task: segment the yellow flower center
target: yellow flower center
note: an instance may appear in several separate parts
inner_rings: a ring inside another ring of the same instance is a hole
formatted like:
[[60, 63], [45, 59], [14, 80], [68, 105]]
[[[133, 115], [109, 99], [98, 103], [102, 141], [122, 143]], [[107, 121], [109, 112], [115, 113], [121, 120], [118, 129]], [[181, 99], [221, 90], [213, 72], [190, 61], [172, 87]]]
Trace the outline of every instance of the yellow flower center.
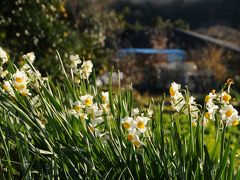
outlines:
[[225, 114], [228, 118], [229, 117], [232, 115], [232, 110], [228, 110]]
[[208, 94], [205, 98], [205, 103], [206, 103], [210, 100], [210, 96]]
[[90, 99], [86, 99], [85, 102], [86, 107], [87, 106], [91, 106], [92, 104], [92, 100]]
[[131, 141], [134, 139], [133, 135], [131, 134], [130, 133], [127, 137], [128, 140]]
[[210, 119], [210, 113], [209, 112], [205, 112], [204, 116], [205, 116], [206, 119]]
[[223, 99], [225, 102], [229, 102], [229, 101], [231, 98], [231, 96], [227, 94], [226, 93], [223, 97]]
[[143, 129], [145, 126], [143, 122], [141, 121], [140, 120], [137, 124], [137, 126], [139, 129]]
[[77, 112], [80, 112], [81, 108], [80, 106], [74, 106], [74, 110]]
[[125, 129], [129, 129], [130, 128], [130, 124], [128, 122], [124, 122], [123, 125], [123, 126]]
[[235, 126], [237, 126], [239, 122], [236, 118], [235, 120], [232, 121], [232, 125]]
[[170, 96], [174, 96], [175, 95], [175, 91], [174, 91], [173, 87], [170, 87], [169, 91], [170, 95]]
[[18, 83], [22, 83], [23, 82], [23, 78], [17, 77], [16, 77], [15, 81]]

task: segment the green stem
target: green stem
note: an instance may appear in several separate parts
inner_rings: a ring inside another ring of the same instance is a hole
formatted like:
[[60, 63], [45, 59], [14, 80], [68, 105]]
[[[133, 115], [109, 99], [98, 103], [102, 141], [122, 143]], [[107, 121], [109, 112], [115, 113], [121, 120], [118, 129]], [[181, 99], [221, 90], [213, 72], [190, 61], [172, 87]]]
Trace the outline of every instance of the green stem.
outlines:
[[221, 138], [221, 144], [220, 157], [220, 161], [221, 163], [222, 159], [224, 148], [225, 132], [226, 132], [226, 124], [224, 124], [223, 130]]

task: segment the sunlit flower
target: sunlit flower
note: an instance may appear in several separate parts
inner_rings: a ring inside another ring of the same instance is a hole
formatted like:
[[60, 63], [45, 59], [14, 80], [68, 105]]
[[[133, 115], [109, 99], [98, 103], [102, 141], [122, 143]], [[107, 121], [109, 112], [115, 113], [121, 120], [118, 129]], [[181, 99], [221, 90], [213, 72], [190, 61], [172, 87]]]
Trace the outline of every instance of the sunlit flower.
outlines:
[[181, 87], [182, 86], [174, 82], [172, 83], [171, 84], [169, 91], [170, 94], [172, 107], [178, 112], [181, 110], [186, 103], [186, 102], [181, 92], [179, 92], [179, 91]]
[[211, 106], [207, 107], [207, 112], [205, 112], [204, 117], [205, 118], [208, 120], [215, 120], [215, 114], [218, 109], [218, 106], [214, 104], [212, 105], [214, 106]]
[[109, 101], [109, 93], [107, 92], [102, 92], [102, 99], [103, 103], [108, 103]]
[[222, 102], [225, 103], [229, 103], [229, 102], [231, 98], [231, 96], [227, 93], [225, 91], [221, 93], [220, 96]]
[[86, 113], [82, 110], [78, 111], [78, 113], [75, 109], [71, 109], [70, 111], [69, 109], [69, 113], [75, 116], [76, 117], [82, 119], [80, 120], [84, 120], [88, 119], [87, 113]]
[[81, 62], [80, 57], [79, 59], [79, 55], [70, 55], [70, 67], [73, 68], [77, 68], [78, 64], [82, 63]]
[[8, 57], [6, 51], [4, 50], [0, 47], [0, 59], [2, 60], [2, 64], [4, 64], [8, 61]]
[[130, 131], [134, 129], [135, 128], [133, 122], [133, 118], [131, 117], [124, 117], [126, 118], [122, 118], [121, 121], [122, 125], [126, 130]]
[[96, 127], [100, 124], [104, 122], [102, 121], [104, 121], [102, 117], [98, 117], [96, 118], [91, 121], [93, 126], [94, 127]]
[[10, 81], [4, 81], [3, 84], [3, 89], [10, 94], [10, 96], [14, 97], [15, 99], [15, 94], [13, 90], [11, 84], [13, 83]]
[[31, 94], [27, 88], [28, 78], [25, 72], [23, 71], [16, 70], [18, 71], [14, 74], [13, 75], [13, 84], [14, 88], [20, 92], [20, 94], [24, 96], [31, 95]]
[[92, 61], [88, 60], [89, 61], [84, 61], [81, 67], [81, 68], [80, 72], [83, 79], [88, 79], [92, 71], [93, 66]]
[[235, 114], [236, 115], [234, 115], [227, 121], [226, 122], [227, 125], [230, 126], [237, 126], [239, 123], [240, 117], [239, 116]]
[[238, 111], [231, 105], [225, 105], [220, 109], [219, 113], [220, 112], [222, 119], [223, 120], [227, 121], [231, 119], [232, 117], [233, 116], [238, 115]]
[[89, 107], [93, 105], [93, 96], [92, 96], [88, 94], [80, 97], [81, 103], [83, 105], [87, 107]]
[[3, 89], [8, 92], [12, 90], [11, 83], [8, 81], [4, 81], [3, 84]]
[[199, 110], [197, 106], [197, 102], [196, 104], [195, 99], [192, 95], [189, 99], [190, 112], [192, 113], [192, 117], [197, 119], [198, 118], [198, 114]]
[[134, 123], [136, 127], [140, 132], [144, 133], [146, 131], [146, 127], [147, 123], [149, 120], [149, 118], [140, 116], [137, 116], [135, 120], [134, 119]]
[[34, 52], [29, 52], [31, 53], [28, 53], [22, 56], [23, 58], [27, 60], [31, 63], [33, 63], [35, 59], [35, 55]]
[[127, 135], [127, 139], [131, 142], [137, 147], [141, 147], [139, 146], [143, 145], [143, 142], [141, 142], [137, 133], [131, 132]]
[[132, 111], [132, 116], [136, 116], [139, 115], [139, 109], [138, 108], [134, 108]]
[[13, 82], [14, 87], [18, 90], [22, 90], [26, 88], [27, 83], [27, 79], [28, 79], [25, 73], [25, 72], [17, 70], [17, 71], [13, 76], [14, 79]]
[[205, 100], [206, 106], [212, 106], [214, 98], [216, 98], [216, 94], [211, 92], [207, 95], [206, 94]]
[[174, 82], [172, 83], [171, 84], [169, 91], [171, 98], [173, 98], [178, 99], [179, 97], [180, 95], [181, 97], [181, 93], [179, 91], [181, 87], [182, 86], [178, 84]]
[[154, 112], [153, 111], [152, 109], [148, 109], [147, 112], [148, 117], [152, 117]]
[[73, 107], [76, 112], [80, 112], [82, 107], [82, 106], [81, 102], [77, 100], [77, 102], [76, 100], [73, 104]]

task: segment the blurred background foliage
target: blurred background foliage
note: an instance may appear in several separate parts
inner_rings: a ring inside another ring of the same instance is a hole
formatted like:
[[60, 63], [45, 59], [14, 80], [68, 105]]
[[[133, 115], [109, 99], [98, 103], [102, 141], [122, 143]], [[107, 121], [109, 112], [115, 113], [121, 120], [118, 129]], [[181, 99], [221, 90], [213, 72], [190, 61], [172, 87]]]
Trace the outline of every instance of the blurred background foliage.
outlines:
[[20, 55], [30, 51], [34, 51], [37, 57], [36, 63], [40, 68], [42, 72], [52, 73], [56, 73], [56, 68], [59, 63], [57, 59], [55, 50], [60, 51], [60, 54], [64, 55], [65, 63], [67, 63], [68, 58], [71, 53], [79, 55], [92, 60], [97, 64], [97, 70], [103, 67], [101, 66], [107, 65], [110, 55], [116, 50], [117, 40], [117, 36], [122, 30], [124, 26], [124, 22], [122, 16], [118, 15], [114, 10], [107, 8], [107, 1], [101, 1], [97, 2], [85, 0], [78, 1], [71, 0], [67, 1], [55, 0], [35, 0], [31, 1], [25, 0], [2, 0], [0, 3], [1, 8], [0, 13], [0, 45], [9, 50], [13, 55]]

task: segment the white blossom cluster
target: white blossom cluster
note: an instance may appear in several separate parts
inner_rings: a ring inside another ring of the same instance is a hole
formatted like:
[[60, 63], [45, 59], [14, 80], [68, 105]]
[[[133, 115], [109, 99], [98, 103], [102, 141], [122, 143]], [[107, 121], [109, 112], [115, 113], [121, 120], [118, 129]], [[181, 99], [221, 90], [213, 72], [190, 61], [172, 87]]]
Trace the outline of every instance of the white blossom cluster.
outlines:
[[140, 139], [140, 136], [143, 136], [147, 129], [147, 124], [150, 119], [149, 117], [153, 116], [152, 115], [152, 111], [148, 111], [148, 117], [144, 116], [144, 113], [140, 114], [138, 108], [134, 108], [136, 109], [133, 109], [131, 116], [127, 116], [121, 119], [121, 123], [123, 127], [127, 132], [127, 139], [131, 142], [137, 147], [139, 147], [144, 144], [143, 143]]
[[[219, 114], [221, 119], [221, 123], [224, 124], [226, 124], [228, 126], [234, 126], [238, 125], [240, 118], [238, 114], [238, 112], [230, 103], [231, 98], [232, 98], [230, 94], [229, 95], [226, 91], [222, 91], [222, 92], [218, 94], [214, 91], [212, 92], [210, 92], [205, 98], [206, 107], [207, 111], [205, 112], [204, 117], [205, 119], [212, 120], [214, 121], [217, 114]], [[216, 103], [213, 102], [215, 101]]]
[[83, 79], [88, 79], [90, 75], [91, 74], [93, 69], [93, 65], [91, 60], [84, 61], [82, 62], [79, 57], [79, 55], [70, 55], [70, 66], [72, 73], [74, 76], [74, 80], [76, 83], [80, 83], [80, 80]]
[[[41, 76], [41, 75], [38, 71], [36, 72], [32, 70], [28, 63], [24, 63], [24, 65], [20, 68], [18, 70], [17, 68], [15, 73], [10, 75], [10, 78], [5, 78], [3, 85], [3, 89], [7, 92], [13, 97], [15, 97], [14, 89], [24, 96], [30, 96], [31, 94], [28, 88], [28, 84], [31, 82], [36, 85], [37, 81], [37, 78]], [[34, 62], [35, 58], [35, 56], [33, 52], [31, 52], [22, 56], [22, 57], [24, 60], [28, 60], [31, 64]]]
[[73, 108], [69, 112], [78, 118], [83, 121], [90, 120], [88, 124], [87, 122], [87, 125], [90, 131], [94, 134], [99, 137], [105, 136], [106, 135], [105, 133], [101, 133], [101, 131], [98, 127], [104, 122], [103, 115], [107, 115], [110, 110], [109, 99], [109, 93], [107, 92], [102, 92], [101, 97], [101, 104], [94, 102], [94, 98], [92, 95], [88, 94], [84, 95], [79, 97], [79, 100], [76, 101], [72, 104]]
[[[185, 114], [189, 114], [189, 110], [191, 114], [192, 125], [195, 126], [198, 118], [199, 118], [199, 110], [195, 101], [195, 98], [192, 96], [190, 96], [187, 102], [183, 95], [180, 91], [181, 87], [181, 85], [174, 82], [170, 85], [169, 91], [171, 99], [172, 108], [178, 112], [182, 112]], [[188, 101], [188, 105], [187, 103]]]
[[[240, 116], [238, 115], [238, 111], [231, 105], [230, 101], [232, 98], [230, 94], [223, 89], [220, 93], [216, 93], [215, 89], [207, 95], [206, 94], [205, 101], [205, 105], [206, 109], [203, 110], [204, 115], [203, 119], [199, 124], [205, 126], [209, 120], [214, 121], [216, 120], [216, 117], [219, 117], [221, 124], [228, 126], [235, 126], [239, 124]], [[190, 96], [188, 100], [189, 104], [186, 103], [186, 100], [180, 91], [181, 85], [177, 84], [173, 82], [170, 87], [169, 91], [171, 99], [171, 103], [174, 110], [178, 112], [182, 112], [189, 115], [189, 109], [192, 121], [192, 126], [196, 126], [197, 122], [199, 119], [199, 115], [200, 111], [195, 101], [194, 97]], [[230, 89], [230, 85], [228, 85], [228, 92]]]

